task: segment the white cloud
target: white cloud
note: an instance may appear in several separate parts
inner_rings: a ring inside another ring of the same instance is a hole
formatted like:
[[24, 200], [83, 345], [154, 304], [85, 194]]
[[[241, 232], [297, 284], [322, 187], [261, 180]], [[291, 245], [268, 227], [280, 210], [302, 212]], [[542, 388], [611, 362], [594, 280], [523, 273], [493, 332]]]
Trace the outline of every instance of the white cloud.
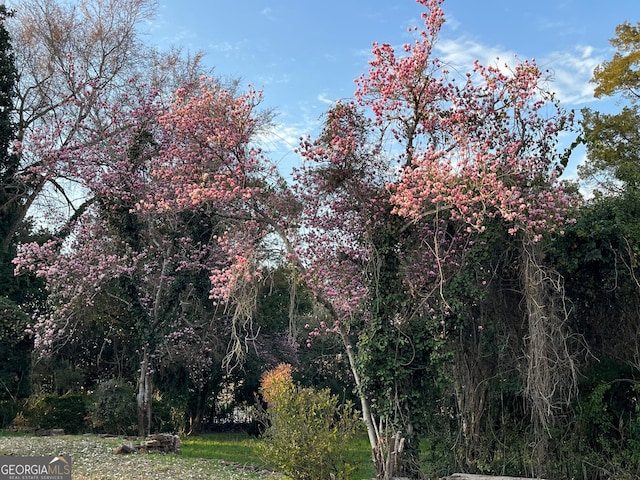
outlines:
[[324, 93], [320, 93], [317, 97], [317, 99], [318, 101], [327, 105], [333, 105], [335, 102], [336, 101], [330, 98]]
[[482, 65], [495, 65], [501, 67], [517, 63], [518, 59], [515, 52], [501, 49], [500, 48], [487, 46], [474, 41], [462, 39], [455, 40], [447, 39], [440, 39], [436, 45], [436, 51], [439, 52], [440, 59], [449, 66], [461, 69], [462, 72], [470, 71], [474, 63], [477, 59]]
[[550, 70], [552, 83], [548, 86], [556, 93], [558, 99], [564, 104], [577, 105], [595, 101], [593, 94], [594, 85], [590, 83], [594, 68], [605, 59], [601, 56], [596, 54], [594, 48], [590, 46], [579, 46], [570, 51], [556, 51], [546, 55], [539, 63], [539, 67]]
[[223, 43], [211, 44], [210, 43], [209, 48], [213, 51], [223, 52], [227, 52], [232, 51], [237, 49], [237, 46], [232, 45], [230, 42], [221, 42]]
[[[257, 75], [257, 83], [263, 85], [286, 84], [290, 83], [292, 78], [290, 74], [285, 72], [281, 72], [277, 74], [261, 74]], [[270, 70], [277, 70], [276, 65]]]
[[273, 14], [273, 9], [269, 7], [267, 7], [262, 10], [261, 9], [260, 15], [266, 18], [271, 21], [275, 21], [277, 19], [276, 18]]
[[305, 126], [300, 124], [288, 124], [280, 123], [275, 125], [267, 132], [261, 136], [261, 143], [263, 143], [270, 146], [269, 150], [274, 149], [278, 151], [292, 151], [297, 148], [300, 142], [300, 138], [306, 134]]
[[247, 40], [237, 42], [233, 43], [226, 41], [219, 43], [209, 43], [208, 48], [212, 51], [217, 52], [228, 53], [242, 50], [248, 44]]
[[300, 161], [298, 155], [295, 151], [300, 146], [300, 138], [306, 135], [308, 132], [307, 128], [301, 124], [289, 124], [281, 123], [275, 125], [257, 139], [257, 143], [260, 145], [264, 152], [277, 167], [281, 174], [287, 177], [291, 174], [292, 168], [299, 165]]
[[[536, 60], [538, 65], [543, 72], [548, 70], [550, 82], [547, 87], [555, 93], [560, 102], [566, 105], [579, 105], [594, 101], [593, 92], [593, 86], [590, 82], [594, 68], [604, 60], [604, 56], [592, 46], [582, 45], [576, 47], [572, 50], [553, 51]], [[523, 60], [516, 52], [485, 45], [468, 39], [441, 39], [436, 46], [437, 51], [443, 61], [452, 68], [459, 68], [463, 73], [471, 70], [474, 60], [479, 60], [482, 65], [494, 65], [505, 69]]]

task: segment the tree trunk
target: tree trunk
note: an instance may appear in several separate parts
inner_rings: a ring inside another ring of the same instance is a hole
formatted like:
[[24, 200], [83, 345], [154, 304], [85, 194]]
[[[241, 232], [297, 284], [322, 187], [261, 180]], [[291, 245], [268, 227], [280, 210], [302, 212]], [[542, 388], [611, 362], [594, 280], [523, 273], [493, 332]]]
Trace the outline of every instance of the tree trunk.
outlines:
[[456, 349], [453, 365], [453, 384], [464, 447], [461, 455], [457, 454], [459, 464], [464, 466], [465, 470], [474, 473], [477, 469], [478, 457], [480, 446], [482, 420], [485, 410], [487, 391], [486, 379], [490, 376], [482, 364], [482, 353], [478, 342], [474, 335], [469, 336], [461, 333]]
[[138, 383], [137, 405], [138, 435], [143, 438], [150, 433], [151, 429], [152, 407], [152, 396], [153, 386], [150, 371], [150, 362], [148, 350], [145, 348], [143, 351], [143, 357], [140, 366], [140, 373]]
[[206, 383], [201, 386], [197, 395], [197, 401], [195, 405], [189, 407], [188, 430], [187, 435], [196, 435], [200, 433], [202, 429], [202, 422], [206, 412], [205, 412], [207, 404], [207, 399], [209, 395], [209, 391], [208, 384]]
[[406, 439], [397, 431], [389, 436], [389, 428], [377, 422], [372, 410], [368, 397], [364, 394], [360, 377], [357, 367], [353, 346], [345, 332], [341, 328], [340, 333], [347, 356], [352, 374], [353, 374], [361, 406], [362, 416], [366, 427], [371, 449], [372, 458], [376, 471], [377, 480], [390, 480], [397, 477], [404, 469], [405, 455], [404, 447]]

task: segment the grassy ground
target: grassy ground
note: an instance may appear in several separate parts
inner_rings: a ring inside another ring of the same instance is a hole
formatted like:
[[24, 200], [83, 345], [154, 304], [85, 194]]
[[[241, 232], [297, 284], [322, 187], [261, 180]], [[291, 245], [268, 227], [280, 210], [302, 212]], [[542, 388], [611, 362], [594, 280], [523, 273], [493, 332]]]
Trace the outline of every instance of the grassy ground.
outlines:
[[[271, 471], [253, 467], [247, 461], [239, 465], [228, 462], [222, 462], [211, 455], [200, 457], [190, 453], [184, 454], [139, 454], [117, 455], [113, 452], [119, 445], [136, 443], [128, 439], [120, 438], [103, 438], [93, 435], [73, 435], [42, 437], [9, 434], [3, 432], [0, 436], [0, 455], [31, 456], [70, 456], [73, 462], [72, 471], [72, 480], [261, 480], [265, 479], [280, 480], [282, 475], [275, 474]], [[187, 452], [192, 451], [192, 446], [198, 442], [190, 442], [186, 447]]]
[[[272, 471], [257, 455], [255, 447], [259, 440], [244, 434], [209, 434], [182, 439], [182, 454], [144, 454], [114, 455], [115, 448], [123, 444], [132, 444], [130, 440], [119, 438], [103, 438], [93, 435], [71, 435], [48, 437], [38, 437], [0, 432], [0, 455], [33, 456], [45, 456], [68, 455], [72, 457], [74, 480], [207, 480], [283, 480], [282, 476]], [[346, 447], [350, 462], [359, 467], [353, 476], [353, 480], [369, 479], [375, 476], [369, 455], [369, 447], [366, 437]]]
[[[226, 434], [206, 434], [191, 438], [183, 439], [182, 446], [183, 456], [195, 458], [204, 458], [236, 463], [242, 465], [248, 464], [268, 468], [258, 456], [256, 452], [257, 439], [245, 434]], [[371, 462], [370, 447], [365, 435], [352, 444], [345, 446], [347, 462], [357, 467], [351, 478], [355, 480], [375, 478], [375, 471]]]

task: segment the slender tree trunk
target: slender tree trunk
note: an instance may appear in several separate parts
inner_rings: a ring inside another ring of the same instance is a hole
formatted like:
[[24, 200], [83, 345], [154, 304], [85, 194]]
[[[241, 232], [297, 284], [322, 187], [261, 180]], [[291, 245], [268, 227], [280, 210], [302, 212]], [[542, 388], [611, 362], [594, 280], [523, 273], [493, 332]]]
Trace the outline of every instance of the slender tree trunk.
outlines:
[[137, 407], [138, 429], [138, 436], [144, 437], [151, 432], [152, 404], [152, 392], [153, 388], [150, 370], [150, 359], [148, 349], [144, 347], [142, 360], [140, 364], [140, 372], [138, 382]]
[[[372, 458], [379, 480], [390, 480], [397, 477], [401, 477], [414, 470], [417, 465], [418, 448], [407, 449], [407, 437], [413, 435], [413, 429], [408, 416], [412, 412], [404, 412], [394, 417], [406, 420], [402, 428], [398, 428], [398, 421], [395, 425], [389, 420], [377, 419], [372, 410], [369, 394], [363, 384], [357, 362], [355, 349], [347, 334], [341, 329], [340, 334], [355, 381], [362, 411], [363, 420], [365, 424], [371, 448]], [[387, 278], [391, 278], [391, 285], [387, 285], [382, 293], [392, 297], [399, 292], [394, 287], [399, 282], [397, 266], [398, 259], [393, 251], [393, 246], [385, 245], [383, 249], [389, 256], [382, 259], [384, 274]], [[292, 258], [297, 258], [296, 252], [287, 235], [276, 224], [272, 224], [282, 239], [288, 252]], [[316, 300], [325, 307], [333, 319], [340, 323], [340, 319], [332, 303], [321, 295], [316, 295]], [[384, 312], [375, 312], [381, 317], [396, 309], [397, 305], [393, 302], [384, 308]], [[299, 260], [295, 260], [295, 266], [303, 275], [307, 272], [306, 268]], [[387, 242], [395, 241], [394, 233], [383, 235], [382, 241]], [[398, 332], [385, 332], [389, 339], [397, 336]], [[385, 303], [378, 297], [375, 302], [380, 306]], [[379, 291], [380, 285], [375, 285], [374, 290]]]
[[197, 395], [197, 403], [194, 408], [189, 408], [189, 422], [187, 435], [197, 435], [201, 430], [203, 418], [204, 418], [207, 401], [209, 394], [209, 389], [206, 383], [205, 385], [201, 386]]
[[341, 329], [340, 333], [355, 382], [361, 406], [362, 417], [366, 427], [371, 449], [373, 463], [376, 469], [378, 480], [390, 480], [396, 477], [403, 469], [405, 437], [398, 431], [390, 433], [392, 429], [381, 421], [377, 422], [371, 408], [369, 399], [363, 392], [360, 376], [358, 371], [353, 346], [347, 336]]
[[362, 387], [359, 373], [357, 369], [353, 346], [345, 332], [341, 328], [340, 333], [347, 356], [352, 374], [353, 374], [361, 406], [363, 420], [365, 424], [372, 452], [372, 458], [375, 465], [377, 462], [377, 456], [379, 440], [378, 430], [370, 406], [369, 401], [362, 391]]

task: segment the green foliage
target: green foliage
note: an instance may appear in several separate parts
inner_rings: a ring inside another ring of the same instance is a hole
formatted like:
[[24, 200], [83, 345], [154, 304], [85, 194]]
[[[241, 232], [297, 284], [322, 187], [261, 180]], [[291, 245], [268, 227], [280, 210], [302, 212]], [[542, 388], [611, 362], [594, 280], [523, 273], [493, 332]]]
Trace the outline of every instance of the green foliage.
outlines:
[[5, 400], [0, 402], [0, 429], [7, 428], [13, 421], [16, 416], [20, 410], [20, 405], [17, 401], [13, 400]]
[[258, 451], [266, 461], [295, 480], [313, 480], [346, 479], [355, 466], [348, 463], [345, 456], [345, 446], [350, 444], [359, 430], [360, 421], [357, 414], [350, 403], [341, 404], [337, 396], [332, 394], [328, 389], [319, 390], [299, 387], [286, 374], [284, 378], [279, 378], [266, 389], [263, 381], [263, 393], [268, 400], [266, 415], [268, 425]]
[[640, 153], [640, 111], [637, 106], [624, 107], [621, 112], [616, 114], [605, 114], [586, 109], [582, 110], [583, 118], [582, 122], [583, 132], [582, 137], [588, 153], [588, 161], [579, 167], [580, 176], [586, 179], [595, 179], [605, 192], [616, 192], [622, 189], [640, 189], [640, 169], [638, 165], [638, 160]]
[[609, 478], [629, 480], [640, 478], [640, 406], [638, 402], [639, 387], [637, 370], [623, 363], [603, 359], [584, 372], [585, 376], [580, 387], [580, 398], [571, 412], [570, 423], [556, 426], [552, 432], [552, 462], [554, 478], [582, 478], [590, 480]]
[[306, 348], [300, 349], [298, 353], [299, 365], [294, 378], [299, 381], [302, 385], [319, 389], [327, 388], [342, 398], [357, 402], [353, 377], [351, 373], [347, 355], [344, 352], [344, 347], [338, 335], [319, 335]]
[[0, 295], [10, 295], [16, 292], [15, 281], [13, 277], [13, 266], [11, 262], [15, 253], [14, 236], [17, 224], [21, 221], [19, 213], [19, 206], [15, 200], [17, 196], [15, 192], [20, 190], [20, 182], [16, 177], [19, 164], [19, 156], [13, 153], [11, 145], [16, 136], [16, 126], [13, 119], [14, 112], [15, 86], [17, 75], [10, 36], [5, 26], [6, 20], [12, 15], [2, 3], [0, 7], [0, 210], [2, 214], [0, 218]]
[[39, 396], [47, 394], [62, 396], [72, 393], [83, 393], [83, 389], [86, 379], [86, 371], [82, 362], [78, 361], [80, 356], [73, 357], [78, 363], [73, 363], [62, 355], [39, 359], [32, 367], [30, 376], [32, 395]]
[[13, 49], [10, 36], [5, 26], [6, 19], [13, 14], [6, 7], [3, 3], [0, 7], [0, 90], [3, 93], [0, 96], [0, 146], [4, 155], [9, 147], [9, 142], [13, 139], [15, 134], [11, 114], [14, 108], [13, 101], [15, 94], [15, 84], [17, 77]]
[[87, 412], [87, 396], [83, 394], [71, 394], [63, 396], [47, 395], [38, 398], [33, 405], [28, 411], [26, 415], [31, 426], [41, 429], [64, 429], [65, 433], [70, 434], [76, 434], [84, 432], [86, 428], [85, 419]]
[[85, 380], [85, 375], [81, 370], [67, 362], [62, 362], [54, 371], [54, 384], [55, 392], [59, 395], [63, 395], [80, 390]]
[[104, 433], [121, 434], [131, 434], [137, 432], [137, 407], [134, 387], [125, 381], [116, 379], [111, 379], [100, 383], [93, 394], [93, 400], [89, 408], [90, 413], [91, 425], [96, 431]]
[[[567, 226], [565, 235], [557, 239], [547, 250], [547, 259], [565, 278], [565, 291], [572, 304], [572, 328], [580, 332], [594, 357], [602, 359], [614, 359], [624, 362], [633, 362], [637, 346], [637, 312], [640, 307], [637, 280], [637, 256], [640, 250], [640, 197], [632, 191], [619, 196], [598, 198], [581, 208], [575, 224]], [[615, 318], [615, 328], [611, 328], [611, 322]]]
[[28, 317], [20, 307], [6, 297], [0, 296], [0, 400], [26, 398], [29, 394], [29, 372], [31, 364], [31, 358], [32, 342], [25, 333]]
[[261, 329], [270, 334], [283, 332], [288, 330], [291, 322], [308, 313], [312, 310], [312, 294], [302, 283], [297, 274], [289, 266], [281, 265], [263, 272], [265, 280], [261, 287], [257, 299], [255, 318]]

